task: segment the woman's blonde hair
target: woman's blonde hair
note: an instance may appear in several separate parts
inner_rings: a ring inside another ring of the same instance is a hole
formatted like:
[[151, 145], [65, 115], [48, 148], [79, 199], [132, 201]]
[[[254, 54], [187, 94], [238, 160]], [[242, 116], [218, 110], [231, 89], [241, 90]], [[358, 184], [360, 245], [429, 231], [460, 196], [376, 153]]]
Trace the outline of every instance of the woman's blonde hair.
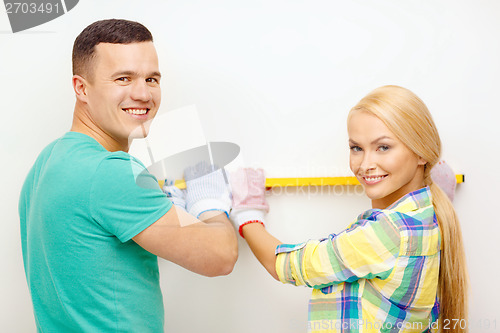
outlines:
[[424, 184], [430, 187], [433, 203], [441, 234], [441, 249], [438, 294], [440, 304], [439, 327], [442, 331], [445, 324], [450, 329], [445, 332], [466, 332], [467, 328], [463, 329], [463, 321], [467, 320], [468, 304], [468, 276], [460, 223], [451, 201], [440, 187], [432, 181], [430, 172], [432, 168], [439, 160], [441, 152], [441, 141], [436, 127], [429, 111], [421, 99], [409, 90], [398, 86], [384, 86], [374, 90], [362, 99], [349, 113], [349, 119], [355, 111], [363, 111], [370, 112], [381, 120], [394, 134], [401, 141], [412, 151], [427, 162], [424, 168]]

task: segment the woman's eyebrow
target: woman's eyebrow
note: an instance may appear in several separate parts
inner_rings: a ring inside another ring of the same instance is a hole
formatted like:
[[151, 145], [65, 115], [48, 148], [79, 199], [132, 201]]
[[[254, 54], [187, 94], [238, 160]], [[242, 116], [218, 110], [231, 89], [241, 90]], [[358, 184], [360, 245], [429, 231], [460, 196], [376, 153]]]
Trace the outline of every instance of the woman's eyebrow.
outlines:
[[391, 139], [392, 141], [392, 138], [386, 135], [384, 135], [372, 141], [371, 144], [374, 144], [384, 139]]
[[349, 139], [349, 143], [351, 143], [357, 145], [358, 143], [351, 139]]
[[[392, 140], [392, 138], [386, 135], [384, 135], [372, 141], [371, 144], [374, 144], [384, 139], [387, 139]], [[353, 144], [358, 145], [358, 143], [352, 139], [349, 139], [349, 143]]]

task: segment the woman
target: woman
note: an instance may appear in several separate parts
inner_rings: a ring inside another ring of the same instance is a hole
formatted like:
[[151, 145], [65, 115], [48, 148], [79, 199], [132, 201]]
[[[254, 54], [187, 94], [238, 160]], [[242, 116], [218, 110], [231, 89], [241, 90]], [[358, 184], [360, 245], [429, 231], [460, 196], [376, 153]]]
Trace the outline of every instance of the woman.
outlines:
[[431, 181], [430, 170], [440, 160], [441, 142], [435, 125], [425, 104], [409, 90], [396, 86], [384, 86], [373, 91], [361, 100], [348, 114], [348, 128], [350, 151], [350, 168], [364, 188], [372, 203], [372, 208], [361, 214], [346, 230], [322, 240], [312, 240], [297, 245], [283, 244], [267, 232], [264, 226], [264, 216], [267, 209], [264, 194], [264, 176], [262, 170], [243, 169], [232, 175], [233, 209], [231, 216], [256, 257], [272, 276], [280, 282], [313, 287], [309, 310], [308, 332], [423, 332], [445, 330], [452, 332], [466, 332], [468, 278], [459, 222], [451, 202], [441, 189]]

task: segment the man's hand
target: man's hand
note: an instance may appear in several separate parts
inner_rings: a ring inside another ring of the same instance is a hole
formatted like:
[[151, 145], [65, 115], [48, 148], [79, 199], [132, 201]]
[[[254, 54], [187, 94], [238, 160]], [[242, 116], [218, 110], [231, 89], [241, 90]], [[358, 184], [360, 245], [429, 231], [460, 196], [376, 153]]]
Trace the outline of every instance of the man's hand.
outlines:
[[186, 206], [185, 191], [180, 189], [174, 185], [174, 181], [166, 179], [164, 185], [162, 189], [163, 191], [176, 207], [186, 210]]
[[224, 212], [228, 217], [231, 206], [231, 195], [223, 175], [223, 170], [204, 162], [200, 162], [194, 166], [186, 168], [184, 175], [187, 189], [186, 194], [186, 208], [189, 213], [198, 218], [203, 213], [207, 211], [219, 211]]

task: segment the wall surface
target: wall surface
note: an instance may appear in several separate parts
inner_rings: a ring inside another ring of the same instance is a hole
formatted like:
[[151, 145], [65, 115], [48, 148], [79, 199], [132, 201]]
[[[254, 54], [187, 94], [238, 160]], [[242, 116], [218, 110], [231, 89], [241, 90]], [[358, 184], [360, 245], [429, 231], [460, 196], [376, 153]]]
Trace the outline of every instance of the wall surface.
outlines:
[[[499, 177], [498, 100], [500, 93], [500, 2], [495, 0], [463, 1], [336, 0], [166, 1], [82, 0], [72, 11], [52, 21], [24, 32], [12, 33], [3, 9], [0, 13], [0, 95], [2, 105], [0, 213], [1, 217], [0, 332], [35, 332], [35, 327], [30, 298], [26, 285], [21, 254], [17, 200], [24, 178], [41, 148], [70, 129], [74, 99], [71, 84], [71, 50], [74, 39], [83, 28], [95, 20], [107, 18], [126, 18], [144, 23], [153, 33], [162, 71], [163, 100], [159, 115], [180, 133], [165, 130], [165, 144], [180, 152], [200, 141], [227, 141], [236, 143], [243, 149], [237, 163], [265, 168], [268, 177], [349, 175], [346, 127], [346, 113], [366, 92], [385, 84], [397, 84], [411, 89], [424, 100], [433, 114], [444, 144], [443, 158], [459, 173], [466, 174], [466, 182], [458, 186], [455, 205], [461, 219], [471, 280], [471, 301], [470, 322], [473, 332], [500, 332], [498, 266], [500, 227], [493, 214], [498, 200]], [[271, 333], [306, 332], [308, 290], [280, 284], [272, 279], [258, 263], [244, 242], [240, 241], [240, 257], [232, 274], [226, 277], [202, 278], [162, 259], [160, 265], [166, 315], [166, 332]], [[369, 207], [369, 202], [356, 187], [288, 190], [269, 195], [268, 229], [283, 242], [296, 242], [340, 232], [358, 214]]]

